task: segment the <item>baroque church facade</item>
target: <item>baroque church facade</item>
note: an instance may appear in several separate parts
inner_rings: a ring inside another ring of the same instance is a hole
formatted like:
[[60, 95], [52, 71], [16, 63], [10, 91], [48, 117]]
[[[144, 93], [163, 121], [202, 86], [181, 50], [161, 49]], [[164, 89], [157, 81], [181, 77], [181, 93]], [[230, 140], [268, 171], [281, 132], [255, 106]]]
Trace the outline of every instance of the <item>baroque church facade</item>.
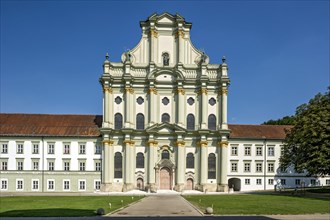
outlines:
[[210, 64], [208, 55], [194, 47], [190, 39], [191, 24], [178, 14], [174, 15], [165, 13], [152, 15], [145, 21], [141, 21], [142, 38], [136, 47], [123, 53], [120, 62], [112, 62], [108, 54], [103, 65], [103, 73], [99, 80], [103, 89], [103, 116], [83, 115], [41, 115], [19, 114], [1, 114], [1, 152], [0, 156], [1, 174], [1, 191], [13, 192], [18, 191], [59, 192], [127, 191], [138, 189], [154, 192], [162, 189], [179, 191], [192, 190], [215, 192], [274, 189], [274, 187], [293, 187], [303, 185], [330, 185], [330, 178], [307, 177], [307, 173], [295, 173], [294, 169], [282, 170], [279, 165], [279, 159], [287, 126], [245, 125], [232, 125], [227, 123], [227, 100], [229, 83], [228, 68], [224, 56], [220, 64]]

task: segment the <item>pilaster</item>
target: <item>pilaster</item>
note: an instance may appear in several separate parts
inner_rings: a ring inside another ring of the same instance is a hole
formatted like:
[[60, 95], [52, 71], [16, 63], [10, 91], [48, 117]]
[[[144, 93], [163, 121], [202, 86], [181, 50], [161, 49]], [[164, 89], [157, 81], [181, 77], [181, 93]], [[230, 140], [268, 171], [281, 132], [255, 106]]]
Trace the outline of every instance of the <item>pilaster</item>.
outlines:
[[102, 182], [101, 191], [110, 191], [113, 182], [114, 174], [114, 157], [113, 146], [112, 148], [113, 141], [108, 140], [104, 140], [103, 143], [103, 159], [102, 178]]
[[179, 126], [184, 127], [184, 116], [186, 111], [185, 110], [185, 91], [182, 87], [182, 83], [180, 83], [177, 89], [177, 101], [178, 99], [177, 106], [177, 110], [176, 108], [177, 116], [177, 122]]
[[135, 182], [134, 179], [135, 170], [134, 163], [134, 147], [135, 143], [136, 142], [132, 141], [126, 137], [127, 139], [124, 140], [123, 143], [125, 147], [125, 162], [124, 171], [125, 169], [124, 176], [124, 186], [123, 191], [127, 191], [131, 190], [135, 188], [134, 183]]
[[179, 139], [176, 143], [177, 148], [176, 167], [177, 167], [176, 174], [176, 181], [175, 190], [180, 192], [184, 189], [185, 181], [185, 167], [186, 163], [185, 150], [185, 143], [184, 141]]
[[227, 192], [228, 191], [227, 172], [228, 167], [227, 166], [227, 156], [228, 146], [228, 142], [224, 137], [223, 140], [217, 143], [220, 149], [220, 164], [219, 162], [220, 168], [219, 166], [217, 167], [220, 172], [219, 175], [220, 178], [218, 180], [218, 187], [217, 191], [223, 192]]
[[151, 126], [157, 123], [158, 122], [157, 118], [159, 115], [158, 110], [159, 106], [157, 102], [157, 98], [158, 92], [156, 88], [154, 87], [153, 83], [150, 83], [149, 92], [148, 90], [149, 98], [149, 126]]
[[157, 149], [158, 142], [154, 140], [151, 138], [150, 137], [148, 143], [147, 141], [148, 147], [148, 173], [147, 171], [148, 176], [147, 181], [148, 179], [147, 187], [148, 191], [152, 192], [156, 192], [157, 191], [155, 175], [155, 165]]

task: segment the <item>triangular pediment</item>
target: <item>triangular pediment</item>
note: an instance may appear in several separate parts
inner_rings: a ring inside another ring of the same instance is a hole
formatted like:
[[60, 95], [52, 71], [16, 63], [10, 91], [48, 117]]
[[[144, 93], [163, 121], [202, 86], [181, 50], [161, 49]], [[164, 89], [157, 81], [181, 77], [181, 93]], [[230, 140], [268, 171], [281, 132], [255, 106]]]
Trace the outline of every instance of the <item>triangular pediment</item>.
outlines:
[[175, 133], [185, 132], [187, 131], [183, 128], [175, 124], [171, 124], [166, 122], [162, 123], [159, 123], [155, 124], [145, 130], [149, 133], [168, 134]]
[[164, 23], [169, 24], [173, 23], [173, 20], [166, 16], [164, 16], [164, 17], [158, 20], [157, 23], [161, 24]]

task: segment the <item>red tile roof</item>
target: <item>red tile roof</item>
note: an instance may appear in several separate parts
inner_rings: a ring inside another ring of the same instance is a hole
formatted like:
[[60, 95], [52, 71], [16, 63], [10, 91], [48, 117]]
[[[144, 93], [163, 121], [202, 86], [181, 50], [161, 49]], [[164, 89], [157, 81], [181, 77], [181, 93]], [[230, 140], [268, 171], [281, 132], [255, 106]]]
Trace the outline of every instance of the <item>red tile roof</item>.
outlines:
[[288, 125], [245, 125], [231, 124], [230, 123], [229, 128], [231, 131], [230, 138], [238, 138], [259, 139], [265, 139], [263, 138], [272, 139], [284, 139], [286, 135], [284, 130], [288, 130], [292, 128], [292, 126]]
[[10, 136], [86, 136], [94, 137], [100, 135], [99, 129], [102, 124], [102, 116], [92, 115], [59, 115], [37, 114], [0, 114], [0, 135], [5, 136], [9, 135]]
[[[62, 115], [40, 114], [4, 114], [0, 113], [0, 136], [72, 136], [96, 137], [100, 136], [100, 130], [102, 123], [102, 116], [98, 115]], [[293, 126], [267, 125], [238, 125], [230, 124], [229, 127], [231, 131], [230, 138], [264, 139], [262, 138], [273, 139], [285, 139], [285, 129], [289, 129]]]

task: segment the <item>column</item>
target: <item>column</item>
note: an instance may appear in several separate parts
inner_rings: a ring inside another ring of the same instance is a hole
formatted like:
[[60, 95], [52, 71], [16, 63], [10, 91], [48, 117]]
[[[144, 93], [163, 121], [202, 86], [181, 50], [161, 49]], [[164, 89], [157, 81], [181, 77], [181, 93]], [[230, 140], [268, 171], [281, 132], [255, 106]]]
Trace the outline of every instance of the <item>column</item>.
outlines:
[[114, 115], [113, 102], [114, 104], [113, 92], [112, 88], [109, 88], [108, 95], [108, 105], [107, 103], [108, 109], [108, 118], [109, 124], [111, 128], [114, 128]]
[[222, 117], [221, 115], [222, 120], [221, 129], [228, 129], [227, 120], [227, 96], [228, 92], [227, 87], [223, 87], [221, 91], [221, 99]]
[[185, 110], [185, 92], [183, 88], [181, 87], [182, 88], [178, 88], [177, 91], [177, 108], [176, 113], [177, 111], [177, 119], [178, 125], [182, 126], [183, 127], [187, 127], [185, 126], [184, 126]]
[[134, 91], [129, 84], [126, 84], [125, 87], [125, 100], [124, 104], [125, 120], [125, 128], [132, 128], [133, 122], [133, 110], [134, 110], [132, 106], [133, 106], [132, 100], [133, 98]]
[[157, 147], [158, 142], [151, 139], [149, 139], [148, 144], [148, 179], [148, 190], [150, 190], [150, 192], [156, 192], [155, 175], [155, 163], [156, 159]]
[[200, 188], [204, 191], [208, 176], [207, 177], [208, 171], [208, 150], [207, 145], [208, 147], [208, 142], [206, 141], [200, 141], [200, 176], [200, 183], [202, 188]]
[[178, 38], [179, 48], [178, 46], [179, 50], [178, 52], [179, 58], [179, 63], [184, 63], [184, 37], [185, 35], [183, 30], [181, 29], [179, 29], [176, 36]]
[[218, 181], [218, 191], [223, 192], [227, 192], [228, 190], [227, 171], [228, 167], [227, 166], [227, 156], [228, 146], [228, 142], [227, 140], [223, 140], [218, 143], [220, 148], [220, 164], [219, 162], [220, 167], [217, 168], [220, 170], [220, 175]]
[[133, 150], [135, 142], [127, 139], [123, 141], [123, 142], [125, 146], [125, 151], [124, 174], [124, 186], [123, 191], [128, 191], [134, 189], [134, 177], [135, 169], [133, 169], [133, 163], [132, 159], [133, 155]]
[[112, 146], [113, 142], [114, 141], [106, 140], [104, 141], [103, 142], [103, 154], [102, 181], [102, 191], [110, 191], [111, 184], [113, 183], [114, 173], [114, 155]]
[[103, 114], [104, 118], [103, 119], [103, 127], [109, 127], [109, 115], [110, 117], [109, 110], [109, 91], [110, 89], [106, 87], [106, 88], [103, 89], [104, 97], [104, 101], [103, 106], [104, 104], [103, 108], [104, 106]]
[[201, 111], [201, 124], [200, 128], [203, 129], [207, 129], [207, 125], [208, 113], [207, 109], [208, 105], [207, 100], [207, 92], [208, 92], [206, 87], [202, 87], [200, 91], [201, 99], [201, 103], [200, 107]]
[[177, 155], [176, 160], [177, 158], [176, 165], [177, 168], [176, 173], [176, 183], [175, 190], [180, 192], [184, 189], [185, 181], [185, 169], [186, 165], [185, 146], [185, 142], [181, 140], [179, 140], [176, 142], [177, 148]]
[[148, 111], [149, 119], [149, 126], [151, 126], [156, 123], [158, 122], [157, 117], [159, 117], [158, 112], [158, 106], [159, 106], [157, 102], [157, 95], [158, 93], [156, 88], [151, 84], [148, 92], [149, 94], [149, 113]]

